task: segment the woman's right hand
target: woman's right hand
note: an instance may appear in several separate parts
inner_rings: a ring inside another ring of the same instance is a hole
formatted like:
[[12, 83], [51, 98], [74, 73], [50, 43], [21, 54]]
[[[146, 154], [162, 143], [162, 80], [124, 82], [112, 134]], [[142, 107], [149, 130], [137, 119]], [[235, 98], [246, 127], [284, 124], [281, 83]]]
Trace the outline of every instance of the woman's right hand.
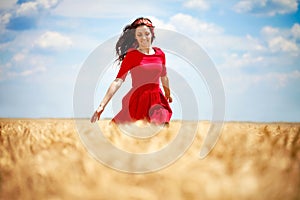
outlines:
[[104, 98], [100, 104], [98, 108], [93, 115], [90, 120], [93, 123], [100, 119], [100, 116], [104, 110], [105, 107], [109, 101], [115, 93], [120, 87], [122, 85], [123, 81], [121, 78], [116, 78], [111, 84]]
[[100, 106], [98, 108], [94, 113], [90, 120], [91, 122], [92, 123], [93, 123], [100, 119], [100, 116], [104, 110], [104, 107]]

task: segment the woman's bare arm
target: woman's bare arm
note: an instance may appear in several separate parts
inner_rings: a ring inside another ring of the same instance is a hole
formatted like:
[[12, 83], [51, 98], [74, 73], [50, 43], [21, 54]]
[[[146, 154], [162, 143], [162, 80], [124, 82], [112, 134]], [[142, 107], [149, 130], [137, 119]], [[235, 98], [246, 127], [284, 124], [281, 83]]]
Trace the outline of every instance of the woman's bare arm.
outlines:
[[165, 95], [165, 96], [170, 103], [172, 102], [172, 98], [170, 92], [169, 84], [169, 80], [167, 76], [163, 76], [162, 78], [161, 76], [161, 80], [163, 87]]
[[92, 117], [90, 121], [93, 123], [100, 119], [100, 116], [106, 106], [113, 96], [121, 86], [123, 82], [123, 80], [119, 78], [117, 78], [112, 82], [105, 95], [103, 99], [95, 112]]

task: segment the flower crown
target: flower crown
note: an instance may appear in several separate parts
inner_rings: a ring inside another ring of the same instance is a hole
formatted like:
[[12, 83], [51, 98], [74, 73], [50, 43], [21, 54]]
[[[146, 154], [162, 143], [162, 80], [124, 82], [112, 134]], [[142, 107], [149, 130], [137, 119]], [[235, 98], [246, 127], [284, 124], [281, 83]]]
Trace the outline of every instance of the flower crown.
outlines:
[[145, 25], [149, 27], [154, 27], [152, 24], [151, 20], [147, 18], [140, 18], [136, 20], [132, 23], [132, 26], [136, 27], [140, 25]]

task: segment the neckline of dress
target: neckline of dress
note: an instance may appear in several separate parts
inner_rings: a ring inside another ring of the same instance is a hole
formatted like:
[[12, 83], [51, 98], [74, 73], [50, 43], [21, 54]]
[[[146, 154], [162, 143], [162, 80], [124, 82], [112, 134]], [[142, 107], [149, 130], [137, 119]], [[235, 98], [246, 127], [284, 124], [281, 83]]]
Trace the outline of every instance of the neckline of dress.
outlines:
[[137, 51], [142, 54], [146, 56], [148, 56], [155, 55], [157, 52], [155, 48], [156, 47], [152, 47], [153, 51], [154, 49], [154, 54], [146, 54], [138, 49], [137, 47], [136, 49]]

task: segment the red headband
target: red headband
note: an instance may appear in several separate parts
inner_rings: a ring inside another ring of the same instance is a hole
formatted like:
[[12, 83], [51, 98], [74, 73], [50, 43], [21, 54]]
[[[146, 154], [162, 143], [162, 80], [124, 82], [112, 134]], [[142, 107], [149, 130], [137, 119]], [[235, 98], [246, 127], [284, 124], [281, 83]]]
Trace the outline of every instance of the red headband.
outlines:
[[143, 24], [149, 27], [153, 27], [152, 23], [149, 19], [141, 18], [143, 19], [138, 19], [137, 21], [133, 23], [134, 26]]

